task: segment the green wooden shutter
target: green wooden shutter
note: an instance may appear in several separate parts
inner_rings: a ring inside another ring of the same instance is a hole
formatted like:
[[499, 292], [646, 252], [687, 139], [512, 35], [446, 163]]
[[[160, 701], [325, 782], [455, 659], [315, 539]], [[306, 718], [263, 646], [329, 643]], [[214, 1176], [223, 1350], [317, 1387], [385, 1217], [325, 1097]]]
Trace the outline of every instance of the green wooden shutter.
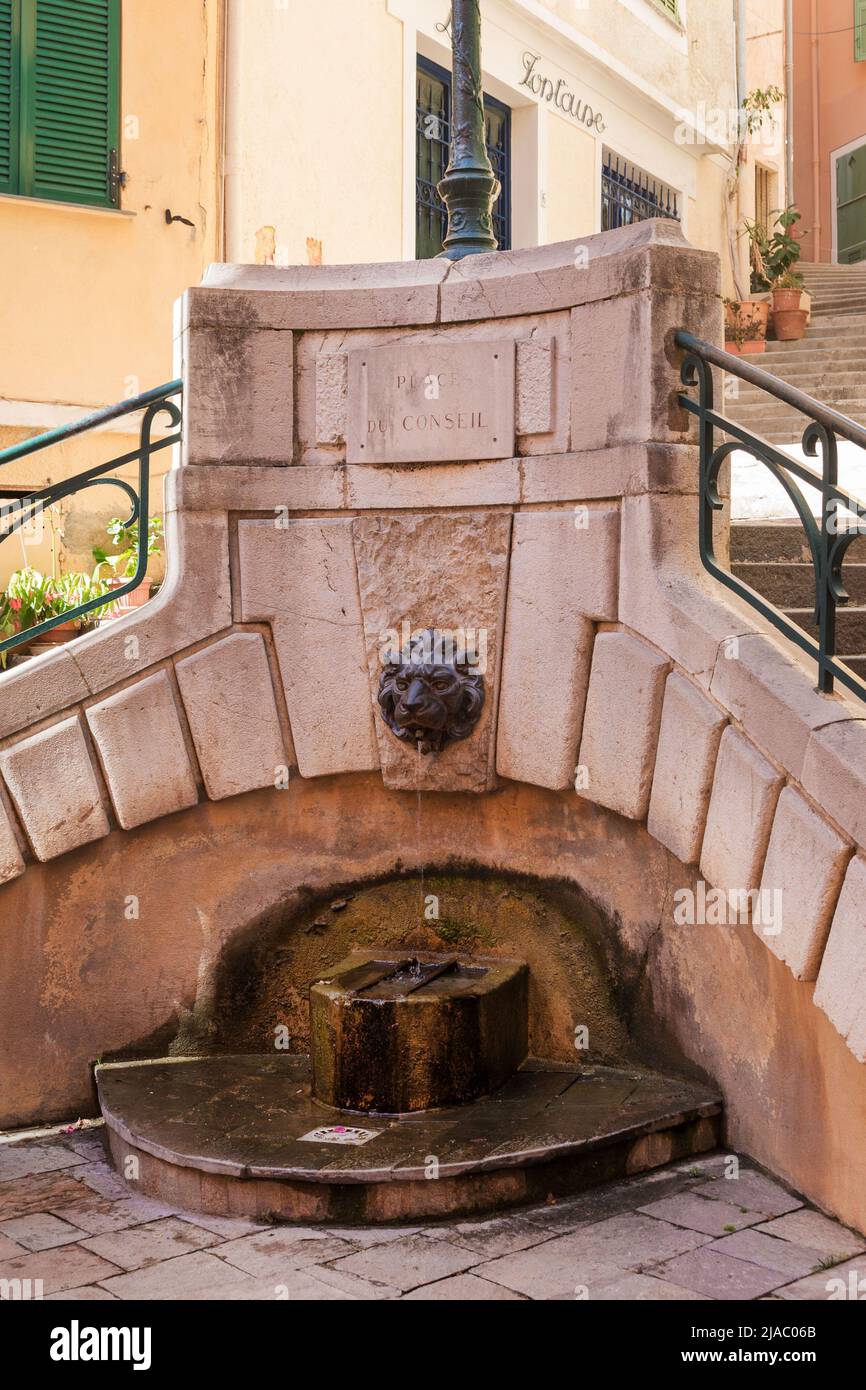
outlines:
[[15, 193], [18, 187], [18, 142], [19, 138], [18, 117], [19, 93], [18, 58], [18, 34], [17, 30], [18, 6], [13, 0], [0, 0], [0, 192]]
[[854, 19], [855, 61], [866, 61], [866, 0], [854, 0]]
[[22, 12], [21, 55], [22, 75], [21, 150], [19, 192], [33, 197], [99, 205], [115, 205], [116, 187], [109, 175], [111, 155], [118, 148], [120, 0], [25, 0]]

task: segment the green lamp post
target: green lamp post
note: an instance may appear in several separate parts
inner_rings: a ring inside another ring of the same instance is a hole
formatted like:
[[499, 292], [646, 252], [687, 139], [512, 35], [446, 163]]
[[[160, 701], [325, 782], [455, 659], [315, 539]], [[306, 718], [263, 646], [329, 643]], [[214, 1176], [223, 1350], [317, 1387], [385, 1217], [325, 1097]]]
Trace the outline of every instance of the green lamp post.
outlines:
[[437, 190], [447, 209], [448, 225], [441, 255], [452, 260], [474, 254], [496, 250], [498, 244], [493, 231], [492, 208], [502, 189], [493, 171], [486, 148], [481, 73], [480, 30], [480, 0], [453, 0], [451, 30], [453, 63], [452, 132], [450, 161]]

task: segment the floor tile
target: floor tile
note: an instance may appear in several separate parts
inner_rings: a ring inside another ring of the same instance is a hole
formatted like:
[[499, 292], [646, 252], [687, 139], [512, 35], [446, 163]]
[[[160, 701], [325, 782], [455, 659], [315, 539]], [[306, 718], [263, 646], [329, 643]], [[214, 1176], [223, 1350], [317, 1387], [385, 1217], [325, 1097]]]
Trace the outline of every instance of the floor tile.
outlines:
[[40, 1251], [80, 1241], [82, 1234], [81, 1230], [61, 1219], [48, 1213], [34, 1213], [26, 1216], [11, 1219], [0, 1224], [0, 1232], [27, 1250]]
[[832, 1257], [843, 1260], [866, 1250], [866, 1239], [855, 1234], [839, 1223], [813, 1210], [804, 1208], [759, 1225], [756, 1229], [769, 1235], [796, 1243], [802, 1247], [815, 1251], [818, 1259]]
[[721, 1236], [727, 1233], [760, 1222], [762, 1218], [760, 1213], [742, 1213], [738, 1206], [722, 1201], [714, 1201], [688, 1191], [636, 1209], [641, 1213], [712, 1236]]
[[785, 1276], [777, 1271], [770, 1271], [747, 1261], [733, 1258], [721, 1253], [712, 1246], [705, 1246], [656, 1266], [653, 1270], [653, 1276], [706, 1295], [709, 1299], [726, 1300], [752, 1300], [779, 1287], [785, 1280]]
[[795, 1210], [803, 1206], [803, 1201], [792, 1196], [780, 1185], [755, 1170], [741, 1169], [739, 1178], [721, 1178], [695, 1187], [693, 1191], [698, 1195], [728, 1202], [740, 1208], [761, 1213], [766, 1217], [781, 1215]]
[[127, 1271], [143, 1268], [217, 1243], [219, 1238], [197, 1226], [174, 1217], [170, 1217], [142, 1225], [81, 1239], [81, 1245]]
[[501, 1285], [497, 1285], [471, 1274], [459, 1274], [415, 1289], [404, 1295], [403, 1301], [521, 1301], [519, 1294]]
[[0, 1280], [20, 1280], [41, 1281], [44, 1294], [96, 1283], [118, 1272], [116, 1266], [78, 1245], [68, 1245], [48, 1251], [29, 1253], [0, 1263]]
[[791, 1279], [802, 1277], [815, 1271], [820, 1259], [814, 1251], [808, 1250], [792, 1242], [779, 1240], [773, 1236], [752, 1230], [743, 1230], [715, 1242], [714, 1248], [723, 1254], [750, 1262], [772, 1271], [777, 1271]]
[[421, 1285], [431, 1283], [460, 1272], [479, 1262], [479, 1255], [444, 1239], [431, 1239], [420, 1234], [364, 1250], [339, 1261], [334, 1267], [407, 1292]]
[[245, 1283], [243, 1273], [206, 1251], [199, 1251], [115, 1277], [100, 1279], [100, 1285], [119, 1298], [129, 1300], [182, 1301], [189, 1298], [206, 1297], [211, 1292]]

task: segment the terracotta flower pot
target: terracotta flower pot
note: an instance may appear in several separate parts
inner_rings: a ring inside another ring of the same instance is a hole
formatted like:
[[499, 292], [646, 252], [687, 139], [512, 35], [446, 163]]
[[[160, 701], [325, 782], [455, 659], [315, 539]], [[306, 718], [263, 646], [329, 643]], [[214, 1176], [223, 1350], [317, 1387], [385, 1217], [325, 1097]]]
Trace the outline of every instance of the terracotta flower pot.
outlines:
[[787, 341], [798, 340], [804, 337], [806, 330], [807, 311], [799, 308], [774, 310], [773, 321], [776, 338], [781, 341]]
[[766, 342], [764, 338], [758, 339], [744, 340], [739, 344], [735, 341], [725, 341], [725, 350], [734, 355], [751, 355], [764, 353], [766, 349]]
[[768, 300], [755, 301], [745, 300], [725, 305], [726, 348], [737, 355], [743, 355], [764, 352], [766, 334], [770, 307]]
[[[119, 611], [124, 611], [142, 606], [149, 601], [152, 582], [149, 577], [145, 577], [137, 588], [122, 596], [117, 602]], [[129, 581], [124, 579], [119, 582], [117, 588]]]
[[783, 289], [773, 289], [772, 294], [772, 302], [774, 321], [779, 313], [800, 310], [802, 290], [798, 288], [785, 288]]
[[80, 621], [68, 621], [59, 624], [38, 635], [34, 640], [40, 644], [60, 644], [71, 640], [80, 633], [81, 629]]

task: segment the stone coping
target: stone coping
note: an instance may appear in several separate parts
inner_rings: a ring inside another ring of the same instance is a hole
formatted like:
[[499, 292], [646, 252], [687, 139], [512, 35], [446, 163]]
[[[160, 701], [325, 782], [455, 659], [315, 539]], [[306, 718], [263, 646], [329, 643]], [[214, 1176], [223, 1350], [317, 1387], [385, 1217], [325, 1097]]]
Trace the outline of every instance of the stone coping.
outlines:
[[[706, 284], [716, 287], [718, 260], [714, 253], [696, 250], [685, 241], [679, 222], [655, 218], [623, 229], [539, 247], [474, 256], [458, 263], [438, 259], [317, 267], [286, 267], [215, 264], [207, 270], [202, 285], [186, 292], [177, 322], [178, 332], [197, 327], [256, 327], [282, 330], [373, 327], [454, 323], [567, 308], [651, 289], [700, 291], [701, 285], [694, 268], [699, 265]], [[684, 280], [676, 251], [689, 248], [688, 280]]]

